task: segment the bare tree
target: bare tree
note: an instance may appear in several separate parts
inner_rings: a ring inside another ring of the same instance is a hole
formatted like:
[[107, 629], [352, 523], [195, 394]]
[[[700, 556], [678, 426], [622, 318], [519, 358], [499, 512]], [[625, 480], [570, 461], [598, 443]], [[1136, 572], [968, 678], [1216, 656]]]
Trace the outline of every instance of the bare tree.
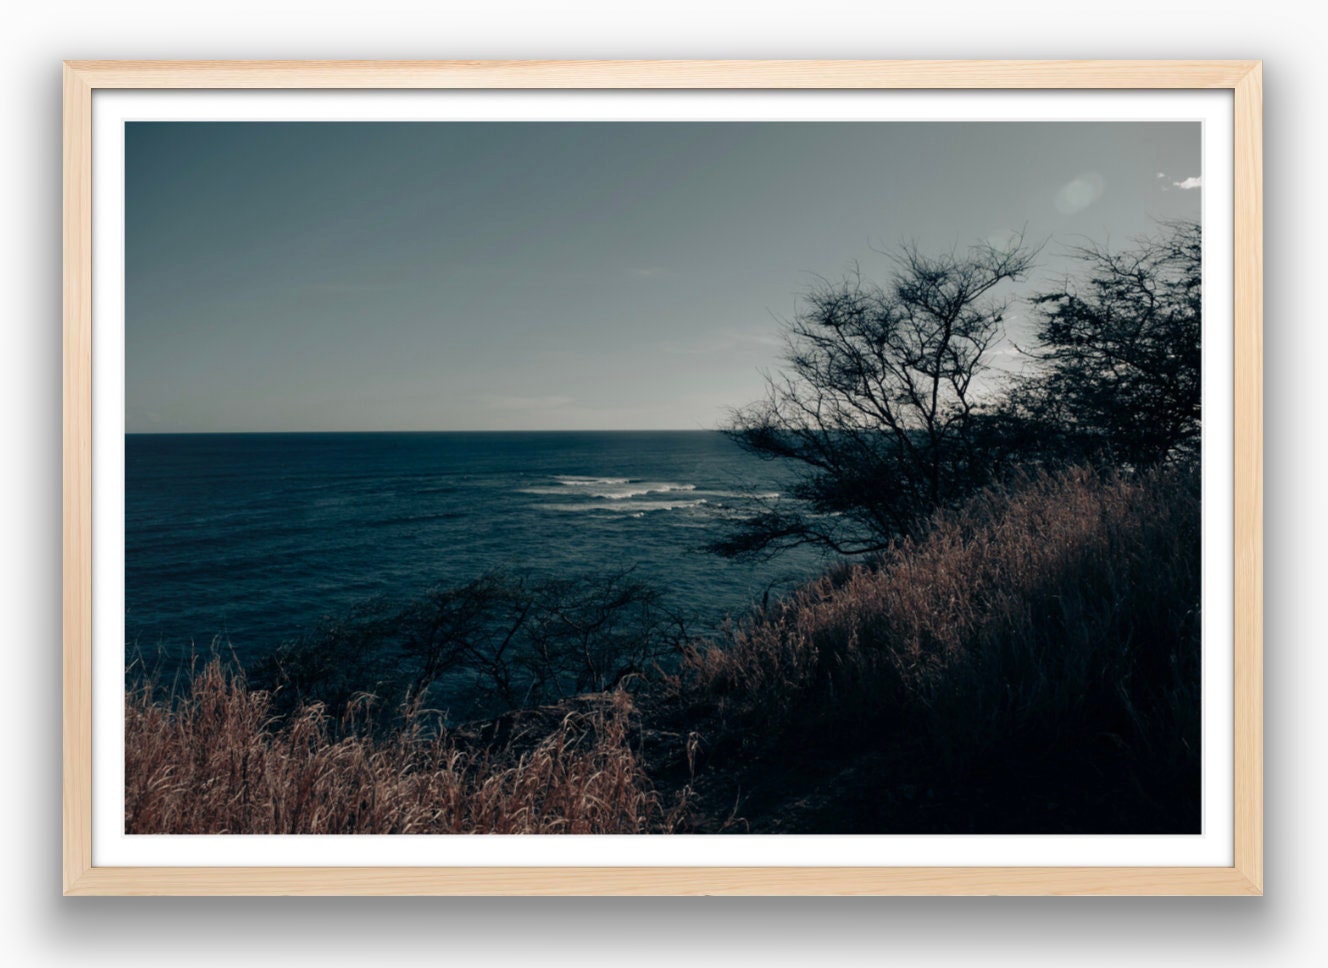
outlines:
[[736, 558], [768, 554], [787, 546], [812, 544], [846, 555], [883, 549], [895, 536], [909, 532], [930, 510], [961, 497], [987, 481], [993, 471], [984, 420], [982, 374], [988, 367], [990, 351], [1000, 338], [1006, 303], [995, 292], [1002, 283], [1022, 278], [1032, 266], [1036, 253], [1020, 236], [1005, 248], [984, 244], [933, 258], [908, 245], [894, 256], [896, 271], [886, 287], [866, 283], [857, 271], [838, 283], [824, 281], [804, 297], [804, 304], [786, 329], [788, 370], [769, 379], [766, 399], [734, 413], [727, 433], [747, 451], [766, 459], [788, 461], [795, 475], [786, 500], [769, 505], [711, 548]]

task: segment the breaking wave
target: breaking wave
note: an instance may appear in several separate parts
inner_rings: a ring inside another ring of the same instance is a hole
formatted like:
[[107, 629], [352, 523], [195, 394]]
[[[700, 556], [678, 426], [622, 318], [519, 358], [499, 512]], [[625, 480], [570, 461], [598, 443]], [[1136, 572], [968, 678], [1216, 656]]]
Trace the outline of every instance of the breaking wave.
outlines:
[[602, 511], [614, 513], [639, 515], [646, 512], [675, 510], [700, 507], [708, 504], [705, 498], [685, 501], [639, 501], [623, 502], [610, 500], [590, 502], [538, 505], [537, 510], [559, 512], [579, 512]]
[[630, 482], [631, 478], [594, 477], [571, 475], [557, 475], [554, 479], [564, 486], [575, 487], [582, 487], [600, 485], [611, 485], [626, 484]]

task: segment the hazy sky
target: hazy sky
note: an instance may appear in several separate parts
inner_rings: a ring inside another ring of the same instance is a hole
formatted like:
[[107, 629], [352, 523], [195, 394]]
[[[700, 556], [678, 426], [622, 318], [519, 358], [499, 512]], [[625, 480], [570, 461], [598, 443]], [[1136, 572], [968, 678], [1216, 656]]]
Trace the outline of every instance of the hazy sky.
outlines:
[[1038, 278], [1046, 283], [1066, 270], [1062, 246], [1086, 238], [1122, 246], [1161, 217], [1199, 217], [1200, 127], [1187, 123], [138, 123], [126, 131], [126, 418], [128, 431], [200, 431], [712, 428], [729, 410], [761, 396], [761, 368], [779, 367], [779, 325], [816, 273], [835, 278], [856, 258], [867, 277], [886, 278], [890, 263], [874, 251], [910, 239], [931, 250], [1001, 237], [1026, 225], [1030, 239], [1049, 239]]

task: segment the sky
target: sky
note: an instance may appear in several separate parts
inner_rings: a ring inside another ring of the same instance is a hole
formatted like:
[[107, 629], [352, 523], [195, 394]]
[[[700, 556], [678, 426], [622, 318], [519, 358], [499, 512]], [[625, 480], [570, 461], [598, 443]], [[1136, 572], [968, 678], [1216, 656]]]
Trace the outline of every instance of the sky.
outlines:
[[[892, 267], [884, 252], [906, 241], [938, 252], [1016, 233], [1045, 244], [1026, 292], [1052, 285], [1073, 267], [1066, 247], [1089, 240], [1120, 248], [1164, 219], [1200, 217], [1200, 124], [1167, 122], [895, 123], [453, 122], [449, 123], [131, 122], [126, 128], [126, 428], [128, 432], [701, 429], [720, 427], [731, 409], [762, 397], [763, 373], [780, 370], [781, 326], [818, 276], [837, 278], [857, 260], [865, 278], [885, 282]], [[1006, 319], [1016, 342], [1032, 323], [1017, 303]]]

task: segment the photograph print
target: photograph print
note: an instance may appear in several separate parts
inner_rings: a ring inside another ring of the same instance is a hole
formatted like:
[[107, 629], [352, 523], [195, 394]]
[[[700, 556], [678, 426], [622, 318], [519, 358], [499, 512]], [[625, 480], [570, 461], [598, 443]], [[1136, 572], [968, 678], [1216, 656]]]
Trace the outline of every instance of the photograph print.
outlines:
[[1199, 834], [1201, 819], [1201, 546], [1202, 134], [1199, 122], [132, 122], [125, 124], [124, 832], [137, 834]]

